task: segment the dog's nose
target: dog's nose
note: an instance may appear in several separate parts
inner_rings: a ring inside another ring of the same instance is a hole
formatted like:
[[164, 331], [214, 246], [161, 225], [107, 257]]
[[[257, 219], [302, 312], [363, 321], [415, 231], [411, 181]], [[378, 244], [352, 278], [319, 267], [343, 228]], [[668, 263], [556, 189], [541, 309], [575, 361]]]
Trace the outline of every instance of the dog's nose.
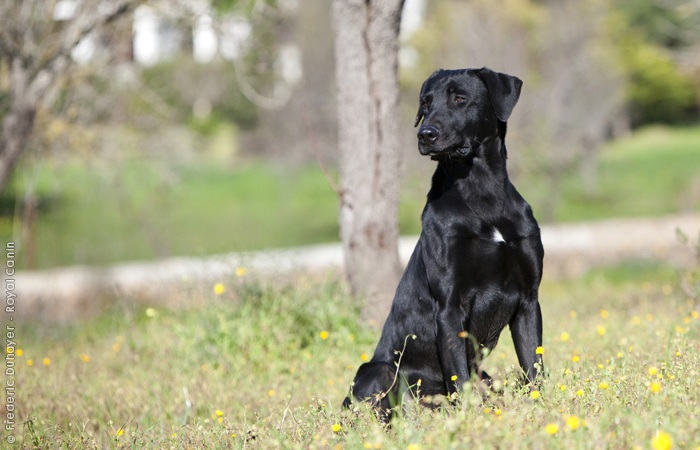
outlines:
[[423, 143], [434, 143], [438, 139], [439, 135], [439, 131], [436, 127], [429, 125], [425, 126], [421, 126], [417, 134], [419, 141]]

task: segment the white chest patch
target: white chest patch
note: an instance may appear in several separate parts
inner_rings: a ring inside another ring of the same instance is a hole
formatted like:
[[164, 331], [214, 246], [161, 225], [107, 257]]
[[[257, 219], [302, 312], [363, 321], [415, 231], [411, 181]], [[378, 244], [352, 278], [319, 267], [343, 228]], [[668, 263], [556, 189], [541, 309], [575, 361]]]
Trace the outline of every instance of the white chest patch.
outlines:
[[499, 230], [495, 227], [494, 226], [493, 231], [492, 238], [493, 242], [500, 243], [504, 243], [506, 242]]

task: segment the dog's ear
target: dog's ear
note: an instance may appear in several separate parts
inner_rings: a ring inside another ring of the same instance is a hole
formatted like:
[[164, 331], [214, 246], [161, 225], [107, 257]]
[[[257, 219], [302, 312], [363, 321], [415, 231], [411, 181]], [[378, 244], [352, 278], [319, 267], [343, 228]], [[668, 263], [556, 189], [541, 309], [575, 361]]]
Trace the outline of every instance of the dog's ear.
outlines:
[[419, 105], [419, 108], [415, 119], [414, 126], [415, 127], [417, 127], [422, 119], [424, 115], [423, 114], [422, 109]]
[[516, 77], [501, 73], [495, 72], [487, 68], [483, 68], [478, 71], [479, 76], [486, 85], [489, 92], [492, 105], [499, 120], [505, 123], [510, 116], [519, 98], [523, 82]]

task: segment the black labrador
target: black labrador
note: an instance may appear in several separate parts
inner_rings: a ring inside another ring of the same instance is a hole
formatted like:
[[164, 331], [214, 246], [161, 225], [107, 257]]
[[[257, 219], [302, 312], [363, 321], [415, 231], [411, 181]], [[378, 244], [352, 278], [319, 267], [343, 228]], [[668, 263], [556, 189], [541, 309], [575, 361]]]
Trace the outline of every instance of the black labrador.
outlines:
[[350, 394], [343, 404], [348, 407], [354, 398], [370, 402], [386, 422], [390, 419], [392, 402], [409, 392], [423, 396], [451, 395], [473, 376], [489, 381], [489, 376], [478, 367], [484, 355], [494, 348], [503, 329], [509, 325], [519, 362], [528, 381], [533, 383], [542, 369], [542, 359], [536, 349], [542, 345], [542, 320], [538, 296], [544, 252], [538, 224], [529, 205], [510, 182], [506, 170], [506, 122], [519, 98], [522, 82], [517, 77], [483, 69], [438, 70], [425, 81], [420, 92], [420, 105], [414, 126], [422, 124], [418, 131], [418, 151], [438, 162], [422, 217], [422, 232], [396, 291], [391, 309], [372, 359], [359, 367]]

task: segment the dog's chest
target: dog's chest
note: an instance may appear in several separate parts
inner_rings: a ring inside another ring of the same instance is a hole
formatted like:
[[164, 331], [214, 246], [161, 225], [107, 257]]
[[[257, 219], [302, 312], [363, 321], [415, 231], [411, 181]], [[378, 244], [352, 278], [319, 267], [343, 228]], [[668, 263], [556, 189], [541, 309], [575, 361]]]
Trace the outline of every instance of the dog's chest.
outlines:
[[489, 239], [493, 242], [498, 244], [506, 242], [501, 232], [497, 227], [493, 226], [492, 231], [490, 235], [487, 239]]
[[508, 283], [527, 284], [527, 280], [523, 280], [523, 275], [530, 271], [522, 265], [527, 265], [522, 240], [507, 227], [500, 227], [492, 225], [485, 225], [476, 233], [464, 233], [447, 245], [448, 249], [445, 260], [447, 265], [452, 265], [450, 272], [457, 274], [457, 284], [466, 289], [479, 288], [485, 286], [502, 285]]

